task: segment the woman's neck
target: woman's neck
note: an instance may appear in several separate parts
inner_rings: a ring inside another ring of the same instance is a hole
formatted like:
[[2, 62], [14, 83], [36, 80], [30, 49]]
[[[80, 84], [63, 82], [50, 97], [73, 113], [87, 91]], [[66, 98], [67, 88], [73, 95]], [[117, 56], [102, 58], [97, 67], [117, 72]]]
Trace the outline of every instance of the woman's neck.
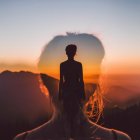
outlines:
[[74, 59], [75, 58], [70, 58], [69, 56], [68, 61], [73, 61]]
[[[62, 118], [66, 120], [66, 119], [68, 116], [68, 114], [67, 113], [62, 111], [62, 109], [55, 108], [54, 110], [53, 117], [54, 120], [61, 119]], [[72, 118], [76, 121], [88, 121], [88, 118], [84, 112], [83, 109], [79, 108], [79, 111], [78, 109], [76, 116], [75, 114], [75, 118]]]

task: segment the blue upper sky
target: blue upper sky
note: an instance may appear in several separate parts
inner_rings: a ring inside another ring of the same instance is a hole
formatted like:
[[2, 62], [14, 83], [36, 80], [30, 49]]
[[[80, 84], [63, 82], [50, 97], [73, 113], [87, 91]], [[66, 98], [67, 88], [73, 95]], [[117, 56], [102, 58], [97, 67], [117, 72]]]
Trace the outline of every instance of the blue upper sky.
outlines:
[[140, 54], [139, 56], [140, 50], [140, 1], [138, 0], [0, 0], [0, 63], [21, 63], [19, 62], [35, 64], [41, 52], [43, 46], [51, 39], [56, 35], [61, 34], [65, 34], [65, 32], [81, 32], [92, 33], [96, 35], [101, 39], [105, 47], [106, 53], [106, 64], [112, 64], [109, 66], [116, 64], [124, 65], [128, 65], [132, 64], [133, 68], [138, 66], [140, 71]]

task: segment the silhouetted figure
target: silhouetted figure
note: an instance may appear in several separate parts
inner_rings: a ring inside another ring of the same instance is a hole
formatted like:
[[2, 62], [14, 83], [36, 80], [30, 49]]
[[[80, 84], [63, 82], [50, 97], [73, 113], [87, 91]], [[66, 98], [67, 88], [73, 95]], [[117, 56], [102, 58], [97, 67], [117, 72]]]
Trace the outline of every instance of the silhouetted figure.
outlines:
[[[84, 90], [84, 85], [82, 73], [82, 64], [74, 60], [74, 57], [76, 53], [76, 45], [67, 45], [70, 47], [66, 47], [66, 53], [68, 57], [68, 60], [60, 64], [60, 70], [61, 68], [60, 75], [60, 81], [52, 77], [42, 73], [39, 74], [42, 80], [42, 84], [48, 89], [48, 93], [50, 98], [52, 102], [53, 110], [53, 114], [50, 120], [39, 126], [31, 130], [22, 133], [17, 135], [13, 140], [70, 140], [72, 136], [74, 140], [131, 140], [131, 138], [126, 134], [120, 131], [103, 127], [95, 123], [90, 121], [86, 113], [82, 107], [89, 102], [89, 98], [98, 90], [96, 83], [85, 83], [85, 93]], [[68, 34], [65, 36], [57, 36], [47, 44], [40, 57], [40, 60], [38, 65], [43, 71], [46, 66], [44, 63], [47, 59], [49, 61], [54, 59], [49, 59], [51, 53], [53, 54], [55, 50], [59, 46], [64, 47], [65, 50], [65, 44], [67, 41], [79, 43], [85, 47], [90, 50], [93, 55], [95, 60], [97, 60], [96, 67], [100, 67], [102, 60], [104, 57], [104, 48], [100, 40], [93, 35], [84, 33], [85, 34]], [[82, 103], [83, 98], [86, 100]], [[58, 91], [59, 93], [59, 101], [58, 98]], [[94, 96], [98, 99], [99, 96]], [[95, 63], [91, 64], [94, 65]], [[55, 61], [50, 61], [53, 62]], [[86, 99], [85, 97], [86, 94]]]
[[[72, 131], [74, 128], [74, 121], [76, 114], [78, 111], [79, 107], [83, 108], [82, 107], [82, 100], [85, 100], [85, 94], [83, 78], [83, 74], [82, 65], [81, 63], [74, 60], [74, 56], [75, 56], [77, 50], [77, 46], [72, 44], [71, 44], [66, 47], [66, 52], [68, 59], [60, 64], [60, 74], [59, 91], [59, 100], [62, 100], [63, 106], [63, 112], [65, 113], [69, 123], [70, 123], [71, 129]], [[74, 133], [70, 134], [73, 135], [73, 134]], [[71, 137], [73, 137], [72, 135]]]

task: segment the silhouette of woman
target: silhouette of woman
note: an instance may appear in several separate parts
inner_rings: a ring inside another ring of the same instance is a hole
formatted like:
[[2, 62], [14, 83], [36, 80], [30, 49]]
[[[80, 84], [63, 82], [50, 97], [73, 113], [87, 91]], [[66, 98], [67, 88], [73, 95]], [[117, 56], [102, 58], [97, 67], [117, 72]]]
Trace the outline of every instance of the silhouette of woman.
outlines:
[[[85, 99], [85, 92], [84, 87], [83, 74], [82, 65], [81, 63], [74, 60], [74, 56], [75, 56], [77, 50], [77, 46], [73, 44], [71, 44], [67, 46], [65, 50], [66, 50], [66, 55], [67, 53], [68, 60], [65, 61], [60, 64], [60, 74], [59, 91], [59, 100], [62, 100], [63, 104], [63, 110], [67, 117], [68, 121], [69, 122], [71, 126], [71, 130], [75, 130], [74, 129], [74, 121], [76, 114], [78, 111], [79, 107], [83, 108], [82, 107], [82, 101], [86, 100]], [[71, 137], [73, 137], [73, 133], [71, 133]], [[73, 132], [75, 131], [71, 131]]]
[[[76, 53], [77, 47], [71, 44], [66, 47], [66, 53], [68, 57], [68, 60], [60, 64], [61, 61], [57, 61], [60, 66], [60, 81], [56, 79], [51, 76], [44, 74], [41, 71], [40, 76], [42, 80], [42, 83], [48, 90], [49, 95], [53, 104], [54, 109], [53, 114], [51, 119], [42, 125], [36, 128], [26, 132], [21, 133], [14, 138], [14, 140], [70, 140], [71, 136], [75, 140], [131, 140], [131, 138], [126, 134], [120, 131], [103, 127], [93, 122], [91, 122], [82, 108], [82, 104], [83, 106], [89, 102], [89, 98], [93, 95], [98, 95], [94, 93], [96, 93], [97, 87], [92, 84], [85, 83], [85, 88], [84, 86], [82, 68], [82, 64], [74, 60], [74, 57]], [[93, 57], [92, 62], [95, 62], [96, 59], [96, 67], [100, 67], [101, 63], [105, 53], [104, 48], [101, 42], [98, 38], [91, 34], [85, 34], [87, 33], [79, 34], [74, 34], [72, 33], [65, 36], [57, 36], [48, 43], [42, 53], [38, 65], [39, 69], [43, 71], [45, 67], [46, 69], [46, 64], [43, 63], [47, 60], [52, 63], [56, 65], [56, 59], [59, 59], [63, 54], [59, 51], [53, 51], [55, 50], [59, 50], [59, 47], [65, 49], [65, 45], [68, 41], [71, 42], [76, 42], [81, 44], [81, 45], [85, 50], [89, 49]], [[84, 57], [88, 57], [87, 53], [84, 53]], [[86, 102], [82, 102], [83, 99]], [[99, 97], [94, 96], [97, 98]], [[85, 97], [86, 94], [86, 99]]]

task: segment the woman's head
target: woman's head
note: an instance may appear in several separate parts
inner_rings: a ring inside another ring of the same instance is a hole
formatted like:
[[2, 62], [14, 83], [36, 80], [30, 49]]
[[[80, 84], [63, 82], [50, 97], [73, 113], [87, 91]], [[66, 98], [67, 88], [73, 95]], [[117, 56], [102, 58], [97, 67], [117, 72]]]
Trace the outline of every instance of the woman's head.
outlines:
[[77, 49], [76, 45], [77, 47], [78, 45], [78, 53], [76, 56], [76, 60], [81, 62], [83, 66], [83, 73], [85, 85], [86, 92], [87, 102], [88, 103], [93, 105], [94, 103], [90, 101], [92, 100], [93, 102], [92, 98], [90, 98], [94, 96], [94, 100], [100, 98], [94, 95], [99, 95], [97, 91], [98, 88], [95, 85], [99, 84], [99, 79], [101, 64], [105, 54], [104, 48], [100, 40], [95, 36], [91, 34], [83, 33], [76, 34], [74, 33], [68, 33], [65, 35], [59, 35], [54, 37], [44, 48], [44, 49], [41, 54], [40, 57], [38, 65], [38, 70], [39, 68], [40, 73], [43, 73], [43, 77], [42, 75], [41, 78], [44, 84], [49, 91], [49, 94], [53, 100], [56, 105], [58, 101], [58, 93], [59, 73], [60, 63], [66, 60], [65, 50], [68, 56], [72, 56], [73, 58], [76, 53]]
[[71, 45], [67, 45], [65, 50], [68, 57], [69, 58], [74, 58], [75, 55], [77, 50], [77, 46], [73, 44], [69, 44]]
[[[53, 38], [44, 48], [44, 49], [41, 54], [39, 59], [38, 68], [40, 73], [44, 73], [54, 78], [59, 79], [59, 67], [61, 62], [66, 60], [67, 58], [66, 53], [73, 56], [78, 50], [78, 52], [75, 58], [76, 60], [81, 62], [83, 66], [84, 81], [88, 83], [96, 83], [99, 75], [100, 73], [101, 63], [104, 57], [105, 53], [104, 48], [100, 40], [95, 36], [91, 34], [81, 33], [77, 34], [73, 33], [68, 33], [65, 35], [58, 35]], [[78, 48], [76, 47], [77, 45], [78, 47]]]

